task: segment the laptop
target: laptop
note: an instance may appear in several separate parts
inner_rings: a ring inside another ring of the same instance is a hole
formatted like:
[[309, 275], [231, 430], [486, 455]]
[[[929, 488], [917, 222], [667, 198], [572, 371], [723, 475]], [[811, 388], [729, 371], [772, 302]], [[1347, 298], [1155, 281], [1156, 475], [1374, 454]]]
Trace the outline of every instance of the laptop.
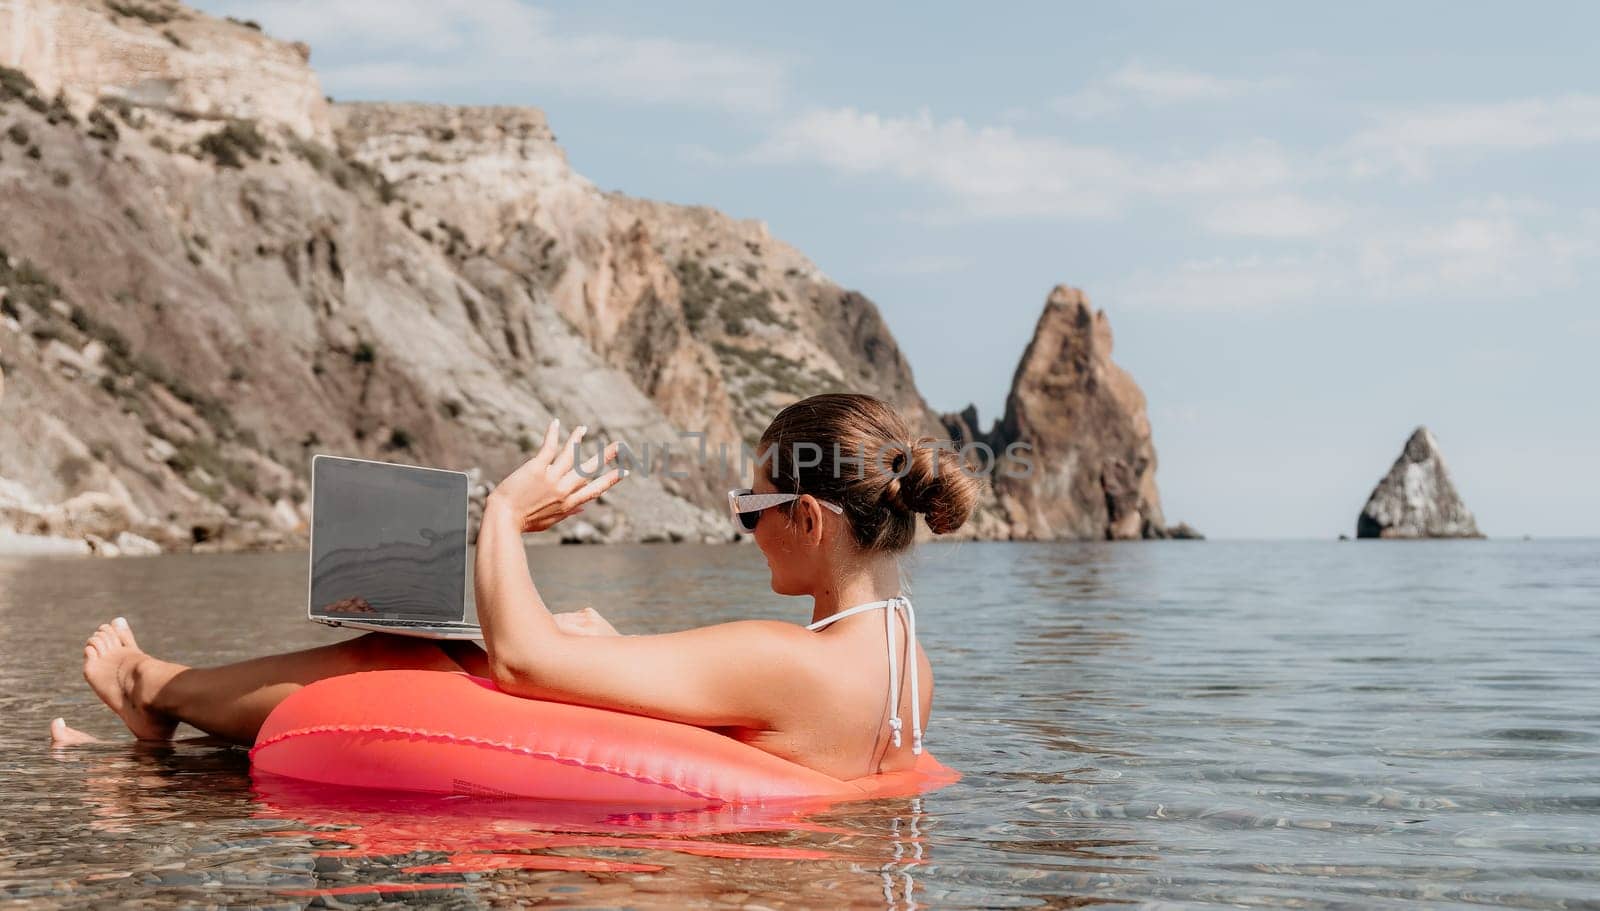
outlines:
[[312, 460], [308, 618], [326, 625], [433, 638], [482, 639], [481, 627], [469, 621], [468, 477], [460, 472], [318, 454]]

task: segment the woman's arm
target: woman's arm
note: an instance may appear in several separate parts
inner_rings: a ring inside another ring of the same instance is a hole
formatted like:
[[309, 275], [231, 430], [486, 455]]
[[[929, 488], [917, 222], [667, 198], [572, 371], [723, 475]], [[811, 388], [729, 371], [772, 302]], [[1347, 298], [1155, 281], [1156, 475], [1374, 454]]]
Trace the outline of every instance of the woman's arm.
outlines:
[[[551, 527], [621, 479], [615, 470], [586, 483], [583, 474], [595, 475], [596, 459], [581, 473], [572, 471], [572, 454], [583, 428], [574, 434], [563, 452], [554, 449], [559, 429], [553, 423], [540, 453], [506, 479], [488, 498], [479, 534], [475, 567], [477, 608], [493, 681], [509, 693], [617, 709], [705, 726], [735, 725], [767, 729], [782, 721], [788, 704], [787, 694], [812, 685], [807, 676], [816, 665], [807, 658], [816, 644], [802, 627], [772, 621], [745, 621], [652, 636], [587, 636], [564, 632], [539, 595], [528, 568], [521, 533]], [[608, 449], [604, 461], [614, 459], [614, 449]]]
[[557, 613], [553, 615], [560, 629], [564, 632], [575, 635], [606, 636], [622, 635], [612, 624], [591, 607], [586, 607], [579, 610]]

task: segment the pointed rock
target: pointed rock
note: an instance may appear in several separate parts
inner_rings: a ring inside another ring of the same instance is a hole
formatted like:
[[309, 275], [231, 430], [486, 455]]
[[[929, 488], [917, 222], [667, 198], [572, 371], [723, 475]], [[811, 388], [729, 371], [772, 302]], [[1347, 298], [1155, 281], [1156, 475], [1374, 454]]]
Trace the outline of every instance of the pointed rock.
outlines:
[[[1112, 362], [1112, 332], [1104, 312], [1093, 309], [1083, 291], [1063, 285], [1051, 291], [1032, 338], [1016, 370], [1003, 418], [984, 433], [974, 407], [942, 417], [946, 428], [958, 443], [983, 443], [999, 456], [1013, 444], [1025, 444], [1029, 468], [1026, 474], [998, 470], [992, 487], [1009, 537], [1020, 540], [1168, 538], [1155, 481], [1156, 457], [1143, 394], [1130, 375]], [[1184, 537], [1198, 537], [1198, 533], [1186, 528]]]
[[1425, 427], [1418, 427], [1408, 440], [1401, 455], [1373, 491], [1358, 519], [1356, 537], [1362, 538], [1482, 538], [1471, 512], [1465, 505], [1452, 483], [1436, 440]]

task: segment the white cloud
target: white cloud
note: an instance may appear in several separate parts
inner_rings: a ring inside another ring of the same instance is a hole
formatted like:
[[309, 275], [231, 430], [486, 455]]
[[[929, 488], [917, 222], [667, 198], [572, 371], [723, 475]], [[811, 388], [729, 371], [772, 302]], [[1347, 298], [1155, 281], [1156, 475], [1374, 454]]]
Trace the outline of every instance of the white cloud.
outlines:
[[1487, 302], [1517, 299], [1575, 285], [1580, 277], [1580, 267], [1600, 256], [1600, 215], [1585, 211], [1569, 222], [1537, 228], [1510, 214], [1483, 214], [1480, 203], [1463, 203], [1460, 213], [1430, 222], [1355, 224], [1319, 245], [1315, 254], [1254, 255], [1190, 260], [1173, 267], [1132, 276], [1104, 299], [1148, 309], [1261, 310], [1334, 305]]
[[1152, 104], [1166, 104], [1191, 101], [1224, 99], [1252, 90], [1255, 84], [1249, 81], [1225, 79], [1203, 73], [1172, 68], [1154, 68], [1136, 60], [1125, 65], [1106, 80], [1107, 86]]
[[1091, 217], [1118, 214], [1131, 198], [1177, 194], [1257, 191], [1291, 179], [1293, 168], [1287, 156], [1273, 143], [1255, 142], [1221, 149], [1197, 159], [1155, 164], [1141, 163], [1108, 147], [1079, 144], [1055, 137], [1026, 136], [1007, 126], [974, 126], [959, 118], [937, 120], [926, 110], [907, 117], [883, 116], [850, 108], [812, 110], [780, 124], [747, 158], [760, 163], [814, 164], [852, 175], [892, 178], [929, 189], [945, 197], [958, 213], [980, 217]]
[[1277, 84], [1277, 80], [1255, 80], [1233, 79], [1172, 67], [1157, 67], [1133, 59], [1108, 76], [1071, 95], [1057, 99], [1051, 105], [1057, 112], [1084, 119], [1105, 115], [1129, 106], [1158, 107], [1182, 103], [1216, 102], [1259, 91]]
[[553, 90], [646, 104], [667, 104], [751, 112], [773, 111], [782, 104], [788, 77], [783, 62], [718, 45], [565, 27], [559, 17], [513, 0], [430, 2], [426, 0], [346, 0], [337, 4], [307, 0], [269, 0], [247, 3], [231, 0], [206, 5], [209, 11], [257, 19], [273, 36], [310, 42], [314, 52], [349, 61], [317, 68], [334, 94], [444, 99], [451, 91], [496, 86], [528, 87], [530, 104]]
[[1489, 300], [1522, 296], [1569, 285], [1577, 278], [1577, 267], [1600, 253], [1592, 216], [1582, 216], [1573, 224], [1539, 229], [1514, 216], [1470, 213], [1410, 228], [1392, 228], [1366, 234], [1356, 246], [1357, 273], [1367, 294], [1383, 298], [1447, 297], [1457, 300]]
[[1494, 152], [1519, 151], [1567, 144], [1600, 142], [1600, 95], [1569, 94], [1560, 96], [1480, 104], [1456, 105], [1387, 113], [1377, 118], [1377, 123], [1353, 136], [1342, 149], [1352, 175], [1360, 177], [1398, 173], [1414, 177], [1427, 177], [1440, 157], [1471, 157]]
[[[1381, 131], [1368, 131], [1323, 149], [1295, 153], [1266, 138], [1230, 144], [1201, 155], [1149, 161], [1114, 148], [1024, 132], [1011, 125], [981, 126], [958, 118], [938, 119], [925, 109], [911, 116], [888, 116], [852, 108], [815, 109], [781, 122], [745, 160], [817, 165], [845, 175], [904, 183], [933, 196], [918, 218], [951, 223], [991, 218], [1110, 218], [1151, 207], [1195, 218], [1208, 233], [1231, 241], [1214, 256], [1194, 258], [1128, 279], [1117, 291], [1133, 305], [1247, 310], [1355, 300], [1400, 303], [1433, 300], [1484, 301], [1572, 286], [1600, 251], [1600, 217], [1530, 198], [1491, 191], [1443, 212], [1396, 198], [1350, 200], [1352, 149], [1415, 164], [1414, 151], [1525, 148], [1600, 138], [1600, 115], [1593, 125], [1577, 122], [1588, 104], [1569, 96], [1560, 101], [1459, 109], [1450, 117], [1397, 117]], [[1231, 252], [1250, 240], [1317, 241], [1315, 248]], [[1221, 92], [1202, 80], [1187, 88], [1150, 79], [1169, 94]], [[1526, 128], [1516, 140], [1498, 138], [1495, 131], [1516, 121]]]
[[1213, 234], [1274, 239], [1306, 238], [1323, 236], [1343, 226], [1349, 219], [1348, 209], [1341, 204], [1318, 202], [1293, 193], [1281, 193], [1269, 196], [1230, 200], [1219, 203], [1201, 218], [1201, 225]]
[[1057, 139], [1025, 137], [1008, 127], [974, 127], [959, 119], [936, 121], [927, 110], [910, 117], [886, 117], [850, 108], [812, 110], [781, 124], [749, 157], [765, 163], [814, 163], [849, 174], [892, 177], [930, 187], [953, 198], [972, 214], [998, 216], [1065, 215], [1103, 215], [1115, 210], [1135, 178], [1124, 159], [1108, 149], [1077, 145]]
[[[851, 107], [812, 109], [780, 122], [746, 159], [758, 162], [815, 164], [850, 175], [891, 178], [941, 195], [926, 217], [952, 222], [971, 217], [1104, 217], [1124, 214], [1132, 203], [1153, 200], [1169, 205], [1191, 196], [1209, 204], [1198, 220], [1211, 233], [1227, 236], [1288, 239], [1325, 236], [1347, 224], [1350, 212], [1342, 201], [1314, 201], [1302, 188], [1331, 181], [1347, 185], [1352, 176], [1400, 171], [1420, 175], [1434, 155], [1494, 148], [1523, 149], [1600, 140], [1600, 96], [1571, 95], [1496, 105], [1465, 106], [1386, 117], [1382, 124], [1320, 149], [1293, 151], [1266, 137], [1231, 143], [1202, 154], [1147, 161], [1110, 146], [1020, 130], [1015, 121], [985, 126], [958, 118], [936, 119], [926, 108], [913, 115], [886, 115]], [[1130, 64], [1098, 88], [1141, 93], [1153, 103], [1182, 99], [1224, 97], [1266, 85]], [[1528, 213], [1544, 204], [1501, 194], [1483, 199], [1486, 214]]]

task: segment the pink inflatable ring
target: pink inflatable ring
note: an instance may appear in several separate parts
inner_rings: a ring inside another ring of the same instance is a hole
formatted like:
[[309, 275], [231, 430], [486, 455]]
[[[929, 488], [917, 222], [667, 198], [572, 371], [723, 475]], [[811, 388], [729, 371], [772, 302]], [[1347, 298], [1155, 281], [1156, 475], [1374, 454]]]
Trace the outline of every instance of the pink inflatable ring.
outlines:
[[428, 671], [376, 671], [331, 678], [308, 685], [284, 700], [265, 721], [251, 752], [252, 771], [332, 785], [431, 793], [594, 801], [643, 806], [780, 803], [819, 800], [826, 803], [918, 794], [955, 781], [960, 775], [923, 752], [912, 769], [848, 780], [835, 779], [704, 728], [610, 710], [515, 697], [499, 691], [487, 680], [463, 674]]

